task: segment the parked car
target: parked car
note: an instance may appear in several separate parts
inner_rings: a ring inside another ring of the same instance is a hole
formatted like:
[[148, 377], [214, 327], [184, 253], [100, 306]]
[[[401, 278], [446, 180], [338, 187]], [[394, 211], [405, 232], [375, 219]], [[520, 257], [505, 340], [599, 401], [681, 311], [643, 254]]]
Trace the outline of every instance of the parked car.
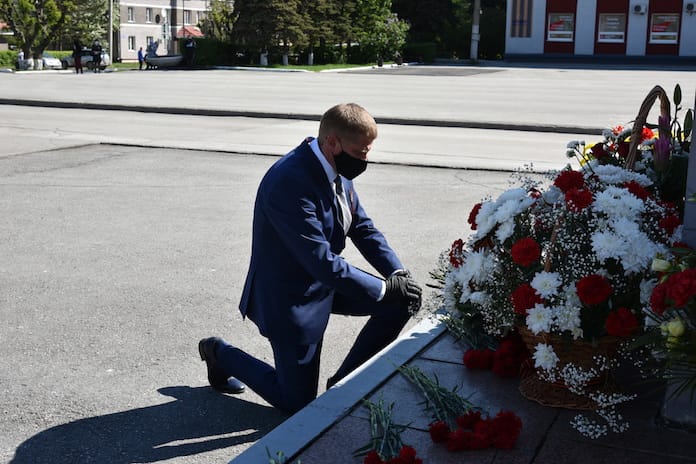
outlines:
[[[94, 66], [92, 53], [90, 49], [84, 48], [81, 52], [81, 62], [83, 67], [93, 71]], [[109, 55], [107, 51], [102, 51], [101, 56], [101, 61], [99, 66], [102, 71], [107, 67], [111, 65], [111, 61]], [[74, 58], [71, 54], [67, 56], [63, 57], [61, 61], [63, 70], [74, 66]]]
[[62, 69], [62, 64], [60, 60], [46, 51], [42, 55], [43, 69]]

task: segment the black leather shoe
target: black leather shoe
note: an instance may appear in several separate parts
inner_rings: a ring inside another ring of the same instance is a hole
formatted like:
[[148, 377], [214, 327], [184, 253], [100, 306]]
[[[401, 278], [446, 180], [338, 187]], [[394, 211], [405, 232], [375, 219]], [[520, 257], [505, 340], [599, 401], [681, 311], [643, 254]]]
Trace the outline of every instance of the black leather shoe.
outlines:
[[217, 365], [216, 351], [218, 344], [223, 341], [218, 337], [212, 337], [200, 340], [198, 346], [201, 359], [206, 362], [209, 382], [212, 388], [223, 393], [238, 394], [245, 392], [245, 385], [237, 379], [233, 377], [226, 377], [220, 370]]

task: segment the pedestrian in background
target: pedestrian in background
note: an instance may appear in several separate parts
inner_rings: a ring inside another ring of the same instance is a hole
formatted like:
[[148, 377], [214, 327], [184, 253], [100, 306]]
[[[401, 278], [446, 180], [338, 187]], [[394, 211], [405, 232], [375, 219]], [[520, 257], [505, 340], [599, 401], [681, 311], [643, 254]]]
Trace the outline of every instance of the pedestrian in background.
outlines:
[[91, 51], [92, 51], [92, 58], [93, 70], [95, 73], [100, 72], [101, 56], [102, 50], [102, 46], [98, 40], [94, 40]]
[[73, 57], [76, 74], [80, 74], [83, 73], [82, 60], [82, 45], [79, 39], [74, 39], [72, 55]]
[[143, 49], [141, 46], [138, 51], [137, 55], [139, 66], [139, 70], [141, 70], [143, 69], [144, 59]]

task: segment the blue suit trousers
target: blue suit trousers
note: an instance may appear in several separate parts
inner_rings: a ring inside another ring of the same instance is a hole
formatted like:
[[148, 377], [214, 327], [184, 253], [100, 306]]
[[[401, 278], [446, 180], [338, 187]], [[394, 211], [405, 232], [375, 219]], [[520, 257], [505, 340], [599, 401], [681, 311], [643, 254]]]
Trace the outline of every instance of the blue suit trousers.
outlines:
[[[226, 375], [237, 378], [258, 394], [271, 405], [286, 412], [293, 413], [304, 407], [317, 397], [320, 360], [323, 340], [313, 346], [297, 346], [286, 340], [269, 339], [274, 355], [274, 367], [229, 344], [219, 345], [217, 355], [218, 365]], [[333, 382], [343, 378], [397, 338], [410, 316], [407, 308], [379, 302], [370, 303], [354, 300], [336, 293], [332, 309], [333, 314], [357, 316], [370, 316], [339, 369], [332, 377]]]

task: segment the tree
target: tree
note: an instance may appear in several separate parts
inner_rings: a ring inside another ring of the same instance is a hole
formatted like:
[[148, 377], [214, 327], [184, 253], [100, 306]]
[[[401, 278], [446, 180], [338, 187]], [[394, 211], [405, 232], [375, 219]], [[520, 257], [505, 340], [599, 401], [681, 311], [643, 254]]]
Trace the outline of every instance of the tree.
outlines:
[[362, 48], [373, 51], [378, 60], [394, 56], [395, 52], [400, 52], [405, 43], [409, 25], [404, 21], [400, 20], [396, 14], [391, 11], [392, 4], [391, 0], [358, 0], [356, 12], [357, 19], [356, 23], [362, 26], [358, 35], [358, 39]]
[[[73, 0], [75, 4], [75, 8], [69, 13], [60, 32], [63, 44], [71, 46], [73, 40], [78, 39], [84, 44], [89, 43], [96, 39], [108, 42], [108, 18], [109, 0]], [[115, 1], [113, 12], [115, 25], [119, 24], [119, 10], [118, 5]]]
[[72, 0], [0, 0], [0, 16], [6, 20], [13, 32], [18, 45], [27, 57], [39, 58], [47, 46], [59, 32], [63, 26], [69, 14], [74, 10], [75, 6]]
[[235, 0], [234, 5], [235, 22], [233, 28], [233, 35], [237, 43], [249, 46], [265, 53], [271, 48], [282, 44], [286, 53], [289, 46], [301, 44], [306, 42], [306, 36], [304, 31], [307, 27], [307, 17], [301, 13], [299, 8], [300, 0]]
[[338, 14], [338, 8], [335, 0], [316, 0], [300, 2], [300, 12], [306, 19], [305, 23], [306, 25], [305, 33], [307, 37], [306, 43], [308, 47], [308, 64], [313, 64], [314, 50], [317, 45], [323, 48], [327, 42], [333, 44], [337, 39], [336, 37], [333, 18], [336, 18]]
[[232, 37], [232, 33], [235, 17], [232, 2], [228, 0], [212, 0], [210, 4], [210, 9], [203, 22], [201, 28], [205, 35], [211, 38], [223, 41], [230, 41]]

